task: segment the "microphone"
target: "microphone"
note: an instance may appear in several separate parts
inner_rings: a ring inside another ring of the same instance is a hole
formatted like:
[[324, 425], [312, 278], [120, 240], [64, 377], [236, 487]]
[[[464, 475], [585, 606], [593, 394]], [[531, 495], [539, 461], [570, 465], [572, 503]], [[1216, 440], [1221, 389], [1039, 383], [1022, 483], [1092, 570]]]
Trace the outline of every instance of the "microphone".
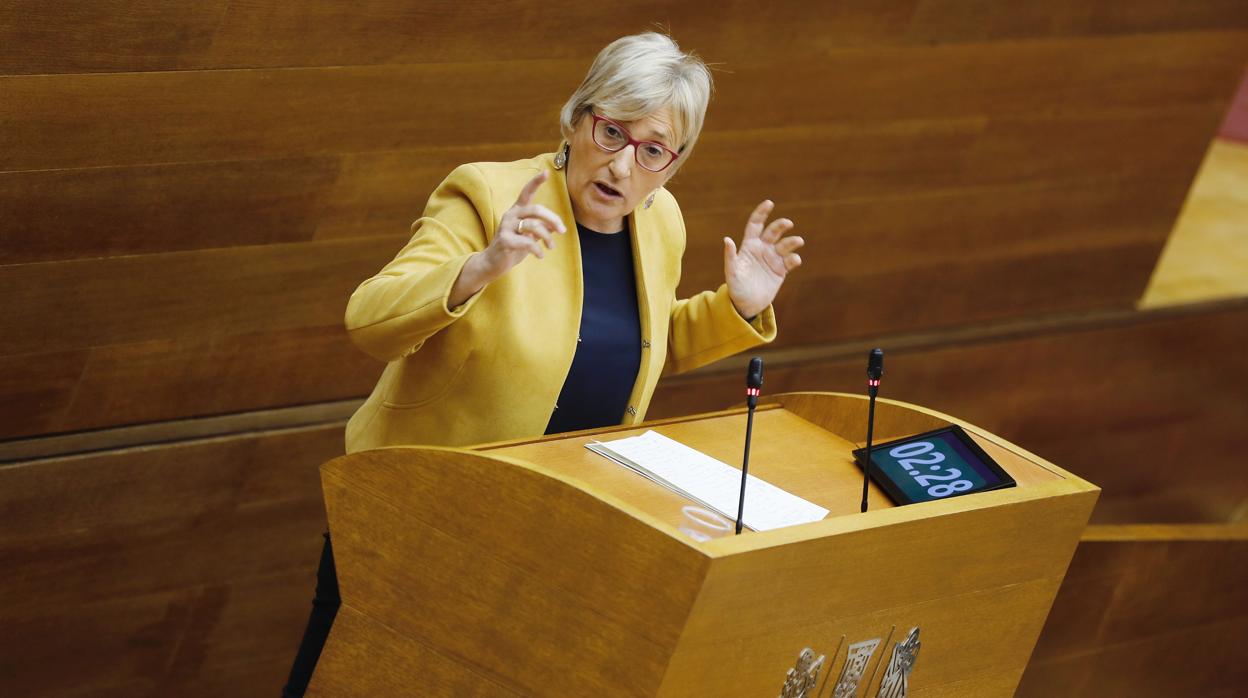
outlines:
[[747, 370], [746, 385], [747, 404], [751, 409], [756, 407], [758, 398], [761, 393], [761, 388], [763, 384], [763, 363], [761, 357], [752, 357]]
[[868, 390], [873, 393], [878, 390], [881, 380], [883, 372], [883, 350], [877, 347], [871, 350], [869, 354], [867, 374], [868, 378]]
[[868, 509], [868, 488], [872, 466], [871, 454], [875, 403], [883, 372], [883, 349], [876, 347], [869, 352], [867, 372], [867, 381], [869, 400], [869, 408], [866, 447], [864, 453], [864, 479], [860, 512], [865, 513]]
[[743, 510], [747, 481], [753, 417], [763, 382], [763, 360], [757, 356], [750, 359], [746, 377], [746, 389], [748, 412], [739, 501], [735, 530], [737, 536], [742, 532], [743, 524]]

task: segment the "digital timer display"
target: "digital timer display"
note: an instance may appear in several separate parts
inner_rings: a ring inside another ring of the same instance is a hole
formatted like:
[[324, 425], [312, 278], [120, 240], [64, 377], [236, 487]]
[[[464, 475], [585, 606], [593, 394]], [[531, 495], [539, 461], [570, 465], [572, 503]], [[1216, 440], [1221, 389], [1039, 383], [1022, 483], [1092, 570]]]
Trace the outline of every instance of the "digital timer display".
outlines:
[[[960, 426], [952, 426], [872, 446], [872, 478], [896, 504], [902, 505], [1016, 486], [1016, 482], [971, 439]], [[854, 451], [855, 460], [862, 467], [865, 448]]]

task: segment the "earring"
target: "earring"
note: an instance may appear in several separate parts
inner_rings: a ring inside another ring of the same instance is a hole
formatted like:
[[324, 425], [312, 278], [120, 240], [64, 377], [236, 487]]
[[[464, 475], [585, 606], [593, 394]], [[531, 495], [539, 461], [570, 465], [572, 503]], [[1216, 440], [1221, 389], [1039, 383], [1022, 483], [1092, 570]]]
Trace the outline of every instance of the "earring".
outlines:
[[565, 144], [561, 150], [556, 155], [554, 159], [554, 165], [556, 169], [563, 169], [567, 161], [569, 146]]
[[652, 205], [654, 201], [655, 196], [655, 192], [651, 192], [647, 199], [645, 200], [644, 205], [644, 209], [649, 209]]

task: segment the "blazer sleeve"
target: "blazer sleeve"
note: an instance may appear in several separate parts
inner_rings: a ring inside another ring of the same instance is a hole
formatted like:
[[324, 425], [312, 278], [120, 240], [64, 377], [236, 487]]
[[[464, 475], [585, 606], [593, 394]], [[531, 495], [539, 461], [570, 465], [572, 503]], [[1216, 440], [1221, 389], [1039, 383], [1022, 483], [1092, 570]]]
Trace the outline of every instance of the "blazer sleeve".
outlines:
[[[716, 291], [704, 291], [687, 299], [673, 300], [668, 339], [668, 356], [663, 375], [691, 370], [775, 339], [777, 328], [773, 306], [769, 306], [751, 321], [743, 319], [732, 303], [726, 284], [721, 284]], [[685, 234], [683, 219], [673, 197], [677, 224], [681, 233], [679, 254], [683, 257]]]
[[471, 164], [457, 167], [433, 193], [422, 216], [412, 224], [412, 237], [392, 261], [358, 287], [348, 301], [345, 322], [349, 337], [363, 351], [383, 361], [391, 361], [414, 352], [432, 335], [468, 312], [482, 294], [478, 293], [456, 308], [447, 307], [450, 292], [468, 258], [488, 246], [494, 221], [489, 184], [479, 169]]

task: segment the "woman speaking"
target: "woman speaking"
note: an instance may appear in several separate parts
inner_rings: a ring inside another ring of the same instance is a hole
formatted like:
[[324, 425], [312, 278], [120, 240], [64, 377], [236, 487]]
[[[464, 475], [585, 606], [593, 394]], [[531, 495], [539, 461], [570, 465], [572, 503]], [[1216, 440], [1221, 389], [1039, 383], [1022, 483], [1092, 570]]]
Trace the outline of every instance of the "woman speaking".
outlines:
[[[562, 142], [556, 152], [512, 163], [474, 163], [457, 167], [432, 195], [409, 243], [376, 275], [359, 286], [348, 303], [345, 325], [360, 349], [388, 363], [375, 389], [347, 425], [347, 452], [404, 444], [455, 446], [641, 422], [661, 373], [686, 371], [773, 339], [777, 330], [771, 304], [788, 272], [800, 265], [801, 237], [785, 235], [794, 227], [790, 219], [767, 220], [774, 204], [762, 201], [747, 219], [740, 246], [724, 237], [725, 284], [687, 299], [675, 298], [687, 233], [678, 205], [664, 185], [688, 159], [699, 136], [711, 90], [710, 72], [699, 58], [683, 53], [667, 36], [651, 33], [617, 39], [600, 52], [585, 78], [560, 111]], [[302, 695], [339, 602], [327, 536], [312, 619], [284, 695]]]

